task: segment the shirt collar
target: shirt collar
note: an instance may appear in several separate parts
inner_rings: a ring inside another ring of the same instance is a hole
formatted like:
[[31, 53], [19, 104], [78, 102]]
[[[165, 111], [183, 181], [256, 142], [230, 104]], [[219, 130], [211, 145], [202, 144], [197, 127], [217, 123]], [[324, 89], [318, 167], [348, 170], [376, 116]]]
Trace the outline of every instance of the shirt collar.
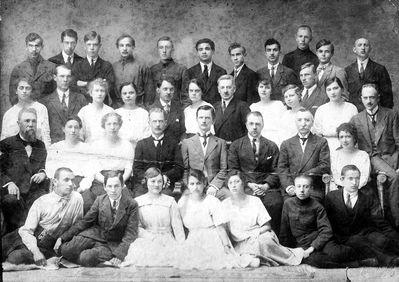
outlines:
[[74, 53], [71, 55], [66, 54], [64, 50], [62, 50], [62, 55], [65, 63], [66, 62], [68, 61], [68, 57], [71, 57], [71, 63], [73, 63], [74, 55]]
[[118, 207], [122, 196], [121, 194], [118, 198], [119, 199], [113, 200], [110, 198], [109, 198], [111, 206], [112, 208], [113, 206], [113, 202], [116, 201], [116, 207]]
[[208, 138], [211, 134], [211, 131], [210, 130], [206, 132], [205, 135], [202, 135], [202, 134], [199, 130], [198, 135], [202, 137], [205, 136]]
[[87, 59], [90, 64], [91, 64], [92, 59], [94, 62], [95, 64], [98, 59], [99, 57], [98, 55], [96, 58], [92, 58], [88, 56], [87, 55]]
[[160, 140], [164, 138], [164, 134], [163, 134], [158, 138], [154, 135], [152, 133], [152, 136], [154, 140], [155, 141], [156, 141]]
[[224, 101], [226, 104], [226, 108], [228, 105], [234, 97], [234, 94], [230, 99], [226, 100], [222, 99], [222, 103]]
[[57, 92], [60, 99], [62, 99], [63, 94], [65, 93], [67, 99], [68, 97], [69, 99], [69, 88], [67, 91], [63, 92], [57, 88]]
[[372, 111], [366, 110], [366, 111], [369, 115], [373, 115], [377, 113], [379, 109], [378, 104]]
[[357, 60], [358, 68], [360, 68], [360, 64], [362, 63], [363, 64], [363, 68], [365, 69], [368, 63], [369, 59], [369, 58], [366, 59], [362, 61], [358, 60], [360, 59], [358, 57]]
[[308, 139], [310, 134], [310, 132], [308, 133], [304, 136], [300, 133], [298, 132], [299, 139], [300, 138], [304, 138]]
[[70, 194], [67, 196], [61, 196], [56, 193], [54, 192], [56, 191], [52, 191], [50, 194], [57, 202], [66, 201], [64, 200], [69, 201], [71, 197], [71, 194]]
[[[311, 95], [317, 86], [317, 84], [314, 85], [310, 88], [308, 90], [308, 95]], [[307, 88], [305, 88], [304, 87], [303, 92], [306, 91]]]
[[252, 144], [253, 139], [256, 139], [256, 142], [259, 142], [260, 141], [260, 137], [262, 136], [260, 136], [256, 138], [252, 137], [248, 132], [248, 137], [250, 140]]
[[236, 68], [233, 69], [236, 70], [237, 73], [239, 73], [245, 64], [244, 62], [240, 67]]
[[165, 102], [161, 99], [160, 98], [160, 102], [163, 107], [167, 106], [165, 105], [171, 106], [171, 101], [167, 103]]
[[200, 62], [201, 68], [201, 70], [203, 70], [205, 65], [209, 66], [208, 67], [208, 71], [209, 73], [212, 67], [213, 63], [212, 60], [210, 63], [206, 64], [205, 64], [202, 62]]
[[274, 67], [274, 71], [276, 71], [279, 65], [279, 61], [277, 64], [273, 65], [268, 62], [268, 69], [271, 70], [272, 66]]
[[358, 190], [354, 192], [349, 192], [344, 189], [343, 190], [345, 198], [344, 196], [345, 199], [347, 194], [348, 195], [349, 194], [351, 199], [356, 198], [358, 195]]
[[319, 67], [318, 65], [317, 70], [323, 70], [324, 71], [327, 67], [331, 65], [331, 62], [328, 63], [324, 65], [319, 64]]

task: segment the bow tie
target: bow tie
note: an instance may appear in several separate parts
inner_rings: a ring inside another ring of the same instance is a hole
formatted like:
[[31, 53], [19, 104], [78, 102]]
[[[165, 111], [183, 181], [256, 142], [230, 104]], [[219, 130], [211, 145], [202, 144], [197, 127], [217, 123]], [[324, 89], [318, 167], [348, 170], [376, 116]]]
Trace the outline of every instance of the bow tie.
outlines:
[[32, 146], [33, 142], [27, 141], [26, 141], [21, 138], [21, 140], [24, 146], [25, 147], [29, 145]]
[[323, 65], [325, 66], [319, 66], [318, 65], [317, 70], [322, 71], [324, 71], [326, 69], [327, 65]]

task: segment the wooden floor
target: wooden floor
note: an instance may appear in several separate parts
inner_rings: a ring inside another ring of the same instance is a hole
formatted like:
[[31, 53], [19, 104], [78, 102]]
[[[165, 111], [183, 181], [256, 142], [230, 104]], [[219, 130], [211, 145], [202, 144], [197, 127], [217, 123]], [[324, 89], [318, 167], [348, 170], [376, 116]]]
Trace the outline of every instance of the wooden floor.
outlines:
[[[318, 269], [305, 265], [294, 267], [263, 267], [256, 269], [241, 269], [214, 271], [206, 270], [179, 270], [171, 268], [124, 268], [120, 269], [110, 268], [84, 268], [49, 270], [36, 270], [12, 272], [7, 272], [3, 273], [3, 281], [70, 281], [79, 282], [83, 281], [94, 282], [105, 281], [109, 282], [116, 281], [220, 281], [326, 281], [330, 282], [335, 281], [347, 281], [345, 269]], [[373, 282], [388, 281], [399, 282], [399, 268], [360, 268], [358, 269], [350, 269], [347, 271], [350, 281]]]

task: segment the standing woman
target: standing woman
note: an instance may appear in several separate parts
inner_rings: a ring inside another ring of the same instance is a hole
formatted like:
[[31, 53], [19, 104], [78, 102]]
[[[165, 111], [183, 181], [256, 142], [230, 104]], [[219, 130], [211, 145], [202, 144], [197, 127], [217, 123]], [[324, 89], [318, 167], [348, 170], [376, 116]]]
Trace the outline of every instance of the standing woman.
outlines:
[[172, 266], [174, 263], [174, 255], [178, 245], [184, 242], [185, 238], [182, 222], [178, 208], [174, 198], [161, 193], [164, 185], [164, 181], [161, 172], [158, 168], [151, 167], [145, 171], [145, 182], [149, 192], [136, 198], [139, 209], [138, 211], [139, 215], [138, 238], [130, 245], [128, 253], [122, 266], [134, 265], [135, 266], [151, 266], [155, 267]]
[[191, 170], [187, 181], [188, 191], [184, 193], [178, 203], [179, 210], [183, 220], [184, 225], [189, 231], [187, 239], [178, 250], [176, 255], [177, 260], [174, 266], [183, 269], [218, 269], [238, 267], [238, 258], [234, 253], [231, 243], [226, 233], [224, 225], [227, 221], [222, 211], [220, 201], [212, 195], [206, 195], [204, 189], [207, 185], [207, 180], [202, 171], [196, 170]]
[[119, 92], [123, 101], [123, 106], [115, 110], [122, 118], [123, 122], [119, 132], [120, 136], [125, 139], [131, 142], [134, 148], [139, 140], [143, 139], [151, 135], [149, 124], [149, 119], [148, 112], [144, 109], [140, 107], [136, 104], [138, 99], [142, 97], [137, 95], [137, 86], [132, 82], [128, 83], [123, 83], [120, 88]]
[[37, 138], [43, 141], [47, 148], [51, 145], [49, 122], [47, 108], [42, 104], [32, 99], [32, 87], [31, 83], [25, 78], [21, 78], [18, 83], [16, 92], [18, 99], [18, 103], [13, 106], [4, 114], [2, 124], [2, 128], [0, 140], [2, 140], [8, 137], [14, 136], [19, 133], [18, 119], [18, 115], [22, 108], [32, 108], [36, 110], [37, 114]]
[[[201, 106], [206, 105], [213, 106], [207, 102], [202, 100], [202, 96], [204, 92], [205, 86], [203, 81], [198, 79], [192, 79], [189, 83], [188, 90], [189, 98], [192, 104], [188, 106], [184, 110], [185, 122], [186, 134], [186, 138], [192, 137], [194, 135], [199, 133], [200, 131], [196, 117], [197, 109]], [[215, 134], [213, 124], [211, 128], [211, 134]]]
[[340, 79], [336, 77], [333, 77], [326, 80], [325, 85], [326, 93], [329, 99], [329, 102], [321, 106], [316, 110], [314, 122], [314, 132], [319, 135], [326, 138], [330, 149], [331, 155], [335, 153], [336, 149], [340, 146], [338, 139], [336, 137], [336, 130], [339, 125], [346, 122], [349, 122], [352, 117], [358, 113], [356, 106], [345, 101], [342, 95], [345, 90], [343, 85]]
[[104, 104], [104, 99], [108, 96], [109, 86], [106, 80], [98, 78], [88, 83], [88, 93], [92, 98], [92, 102], [85, 106], [79, 111], [78, 116], [81, 118], [83, 126], [81, 133], [81, 137], [85, 143], [91, 143], [96, 140], [97, 140], [103, 136], [103, 131], [101, 127], [101, 121], [102, 117], [106, 114], [114, 111], [112, 108]]
[[300, 102], [301, 104], [301, 91], [296, 85], [290, 84], [284, 87], [282, 91], [284, 99], [285, 104], [288, 109], [283, 113], [279, 122], [280, 130], [280, 140], [283, 141], [292, 137], [297, 134], [298, 130], [296, 126], [295, 117], [296, 113], [301, 107]]
[[233, 170], [228, 174], [226, 182], [228, 187], [231, 192], [231, 197], [222, 202], [222, 207], [229, 220], [227, 226], [235, 247], [236, 253], [242, 256], [250, 256], [250, 267], [258, 267], [261, 263], [269, 266], [288, 265], [300, 265], [304, 253], [302, 248], [297, 248], [293, 249], [282, 246], [273, 230], [271, 228], [270, 222], [271, 218], [261, 201], [258, 197], [247, 195], [244, 191], [245, 180], [243, 174], [237, 170]]
[[272, 92], [272, 85], [271, 81], [267, 80], [260, 80], [257, 86], [257, 90], [259, 95], [260, 101], [250, 105], [250, 111], [257, 111], [261, 113], [263, 117], [264, 122], [264, 126], [262, 132], [262, 136], [274, 142], [279, 146], [283, 140], [280, 140], [280, 125], [281, 117], [285, 110], [284, 106], [282, 102], [278, 100], [271, 100], [270, 96]]

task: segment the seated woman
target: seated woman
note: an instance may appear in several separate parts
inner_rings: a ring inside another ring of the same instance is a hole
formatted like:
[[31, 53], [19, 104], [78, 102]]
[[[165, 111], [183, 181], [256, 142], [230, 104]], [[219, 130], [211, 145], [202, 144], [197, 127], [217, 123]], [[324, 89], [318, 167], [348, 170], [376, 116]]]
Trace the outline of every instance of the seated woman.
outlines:
[[103, 186], [104, 180], [104, 172], [111, 171], [123, 171], [123, 180], [125, 184], [131, 178], [134, 155], [132, 144], [128, 141], [119, 137], [119, 130], [122, 124], [122, 119], [120, 115], [114, 112], [103, 115], [101, 121], [101, 125], [104, 132], [104, 136], [91, 144], [89, 154], [92, 156], [91, 163], [96, 172], [95, 175], [95, 179], [91, 188], [82, 194], [84, 201], [84, 213], [90, 208], [96, 197], [105, 193]]
[[114, 111], [112, 108], [104, 104], [104, 99], [108, 96], [109, 86], [105, 79], [98, 78], [88, 83], [88, 93], [92, 98], [92, 102], [85, 106], [78, 112], [78, 116], [81, 118], [83, 126], [81, 133], [81, 137], [83, 141], [87, 143], [91, 143], [99, 138], [103, 137], [103, 130], [101, 127], [101, 118], [106, 114]]
[[257, 89], [260, 99], [260, 101], [250, 105], [250, 111], [257, 111], [261, 113], [263, 117], [264, 122], [264, 126], [262, 132], [262, 136], [274, 142], [279, 146], [283, 140], [280, 140], [279, 131], [280, 133], [280, 124], [282, 115], [285, 111], [284, 106], [282, 102], [278, 100], [271, 100], [270, 96], [272, 92], [272, 85], [271, 81], [267, 80], [262, 80], [258, 82]]
[[[186, 133], [186, 139], [200, 132], [198, 127], [198, 123], [196, 117], [197, 109], [201, 106], [206, 105], [213, 106], [207, 102], [202, 100], [202, 96], [204, 92], [205, 86], [203, 81], [198, 79], [192, 79], [189, 83], [188, 87], [188, 91], [190, 102], [191, 100], [191, 105], [187, 106], [184, 110], [185, 123]], [[211, 128], [211, 134], [215, 134], [213, 124]]]
[[331, 154], [331, 169], [333, 178], [330, 184], [330, 190], [335, 190], [342, 186], [341, 177], [341, 172], [343, 167], [347, 165], [356, 165], [359, 169], [361, 173], [360, 176], [359, 189], [367, 185], [367, 189], [362, 191], [369, 194], [371, 189], [368, 184], [371, 168], [369, 156], [365, 151], [360, 150], [356, 148], [357, 140], [357, 129], [353, 124], [349, 123], [342, 123], [336, 130], [336, 135], [341, 145], [341, 147], [336, 150], [335, 154]]
[[244, 191], [245, 180], [243, 174], [233, 169], [228, 175], [226, 181], [228, 187], [231, 192], [231, 197], [222, 202], [222, 207], [229, 220], [227, 226], [233, 242], [234, 248], [237, 254], [250, 257], [250, 266], [257, 267], [262, 263], [270, 266], [287, 265], [299, 265], [303, 257], [303, 248], [298, 248], [292, 249], [280, 245], [278, 238], [271, 228], [270, 222], [271, 218], [261, 201], [258, 197], [247, 195]]
[[324, 137], [327, 139], [331, 154], [334, 154], [335, 151], [340, 145], [336, 137], [336, 128], [341, 124], [345, 122], [349, 122], [352, 117], [358, 113], [356, 107], [351, 103], [345, 102], [345, 101], [342, 95], [345, 90], [340, 78], [334, 77], [326, 80], [325, 85], [326, 93], [329, 98], [329, 102], [319, 107], [316, 111], [314, 121], [314, 132], [319, 135]]
[[137, 86], [132, 82], [130, 83], [123, 83], [120, 88], [119, 91], [124, 104], [123, 106], [115, 110], [122, 118], [123, 122], [121, 127], [119, 131], [120, 136], [125, 139], [131, 142], [134, 148], [139, 140], [143, 139], [151, 135], [151, 131], [149, 125], [149, 116], [147, 111], [136, 104], [137, 101], [140, 96], [137, 96]]
[[188, 236], [186, 241], [180, 246], [176, 252], [176, 261], [174, 266], [183, 269], [218, 269], [239, 267], [238, 258], [233, 251], [231, 243], [225, 231], [224, 225], [227, 221], [222, 211], [220, 201], [213, 196], [204, 194], [204, 189], [207, 185], [207, 181], [202, 171], [196, 170], [192, 170], [189, 174], [187, 185], [189, 191], [182, 196], [178, 203], [179, 210], [185, 227], [188, 229]]
[[13, 106], [4, 114], [2, 124], [2, 128], [0, 140], [13, 136], [17, 135], [19, 131], [19, 127], [17, 122], [19, 113], [22, 108], [34, 108], [37, 113], [37, 138], [43, 141], [48, 149], [51, 143], [50, 134], [49, 122], [47, 108], [42, 104], [32, 99], [32, 86], [30, 82], [25, 78], [21, 78], [18, 83], [16, 92], [18, 99], [18, 103]]
[[65, 134], [65, 140], [52, 144], [49, 148], [46, 163], [46, 171], [48, 175], [54, 175], [55, 171], [60, 167], [69, 167], [74, 173], [75, 177], [74, 182], [78, 192], [82, 192], [91, 187], [95, 171], [91, 168], [93, 167], [92, 162], [88, 161], [89, 158], [86, 153], [88, 152], [90, 147], [87, 143], [81, 142], [80, 137], [80, 131], [82, 127], [82, 120], [77, 116], [73, 116], [68, 118], [64, 126], [63, 130]]
[[184, 242], [185, 236], [181, 218], [177, 205], [174, 198], [161, 193], [164, 185], [163, 176], [158, 168], [151, 167], [145, 171], [145, 179], [148, 192], [145, 194], [136, 198], [139, 208], [138, 212], [139, 216], [138, 237], [130, 246], [128, 253], [122, 266], [134, 265], [135, 266], [155, 266], [159, 267], [166, 266], [172, 266], [174, 261], [173, 256], [179, 244]]
[[284, 97], [284, 101], [287, 108], [283, 113], [279, 122], [278, 122], [280, 130], [279, 133], [281, 142], [290, 138], [297, 134], [298, 132], [295, 121], [295, 116], [297, 112], [301, 107], [300, 102], [301, 104], [301, 91], [296, 85], [290, 84], [283, 88], [282, 92]]

